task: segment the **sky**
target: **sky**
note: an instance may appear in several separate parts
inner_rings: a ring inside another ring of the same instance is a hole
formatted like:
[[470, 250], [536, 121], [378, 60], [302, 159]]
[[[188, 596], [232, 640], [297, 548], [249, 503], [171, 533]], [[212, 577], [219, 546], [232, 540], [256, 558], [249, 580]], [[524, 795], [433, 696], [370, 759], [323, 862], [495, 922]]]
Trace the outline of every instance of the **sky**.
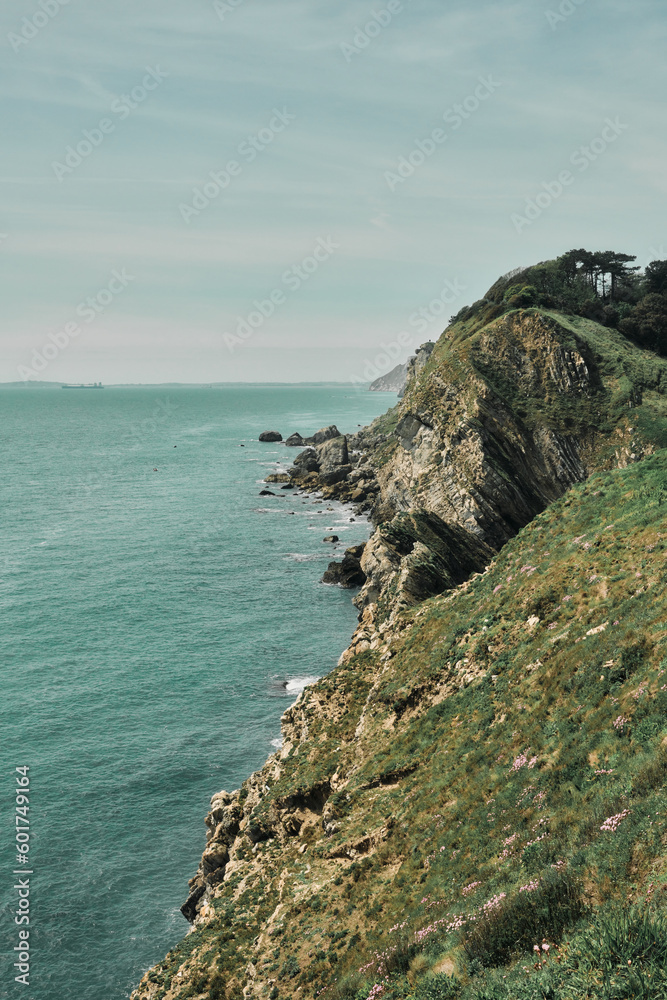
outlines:
[[500, 274], [581, 247], [631, 252], [641, 265], [667, 257], [667, 62], [667, 11], [663, 0], [335, 0], [14, 0], [0, 11], [1, 77], [4, 122], [0, 169], [0, 335], [2, 342], [0, 380], [101, 381], [107, 383], [361, 381], [383, 373], [440, 333], [457, 310], [481, 297]]

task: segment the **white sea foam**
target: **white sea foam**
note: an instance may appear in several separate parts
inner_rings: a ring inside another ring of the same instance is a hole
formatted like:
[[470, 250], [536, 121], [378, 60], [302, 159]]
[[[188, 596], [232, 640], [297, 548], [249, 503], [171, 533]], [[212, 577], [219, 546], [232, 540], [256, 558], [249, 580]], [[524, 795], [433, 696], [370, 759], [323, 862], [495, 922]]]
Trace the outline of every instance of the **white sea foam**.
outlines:
[[277, 750], [281, 749], [283, 745], [283, 738], [279, 737], [270, 741], [270, 745]]
[[297, 696], [308, 686], [317, 682], [319, 678], [315, 676], [308, 676], [304, 677], [298, 677], [290, 679], [286, 682], [285, 689], [286, 693], [290, 695]]

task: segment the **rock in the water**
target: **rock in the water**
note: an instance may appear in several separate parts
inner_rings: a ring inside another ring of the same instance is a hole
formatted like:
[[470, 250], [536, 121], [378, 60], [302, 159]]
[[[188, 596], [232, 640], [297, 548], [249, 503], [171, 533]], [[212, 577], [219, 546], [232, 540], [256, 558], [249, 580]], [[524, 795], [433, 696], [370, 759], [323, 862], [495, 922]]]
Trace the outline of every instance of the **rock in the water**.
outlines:
[[305, 443], [311, 445], [317, 445], [322, 444], [334, 438], [341, 437], [341, 433], [334, 424], [329, 426], [330, 427], [322, 428], [316, 432], [312, 436], [305, 439]]
[[300, 434], [295, 432], [288, 437], [285, 441], [285, 445], [289, 447], [303, 447], [306, 442]]
[[265, 490], [260, 491], [259, 496], [276, 496], [276, 494], [268, 490], [264, 489]]
[[331, 562], [326, 570], [322, 579], [323, 583], [332, 584], [347, 588], [361, 587], [366, 581], [366, 577], [361, 567], [360, 560], [365, 546], [361, 544], [347, 549], [341, 562]]
[[282, 436], [279, 432], [275, 431], [264, 431], [259, 436], [259, 442], [279, 442], [283, 441]]
[[274, 473], [265, 477], [265, 483], [289, 483], [290, 479], [289, 475], [286, 473]]
[[294, 484], [290, 483], [289, 483], [282, 485], [281, 489], [284, 490], [292, 490], [295, 488]]
[[339, 541], [339, 537], [336, 535], [330, 535], [323, 538], [323, 542], [330, 543], [334, 543]]

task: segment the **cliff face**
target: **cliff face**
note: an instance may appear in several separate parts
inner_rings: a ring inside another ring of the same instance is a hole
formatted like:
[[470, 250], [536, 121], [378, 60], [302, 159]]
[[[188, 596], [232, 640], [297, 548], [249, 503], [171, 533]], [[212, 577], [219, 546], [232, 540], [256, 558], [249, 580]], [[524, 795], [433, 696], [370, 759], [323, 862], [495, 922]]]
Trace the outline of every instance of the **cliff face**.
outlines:
[[306, 475], [296, 472], [297, 481], [313, 489], [331, 487], [326, 495], [359, 502], [370, 511], [376, 527], [361, 562], [367, 581], [355, 603], [377, 619], [443, 591], [486, 566], [492, 554], [575, 483], [583, 481], [595, 470], [622, 466], [650, 454], [663, 439], [662, 393], [667, 383], [667, 362], [640, 350], [615, 332], [583, 319], [535, 310], [516, 310], [478, 329], [474, 320], [453, 325], [413, 371], [404, 397], [394, 411], [347, 441], [355, 466], [340, 469], [328, 480], [317, 473], [317, 455]]
[[407, 373], [407, 362], [395, 366], [392, 370], [374, 380], [369, 387], [369, 391], [385, 391], [398, 393], [403, 391], [406, 383]]
[[[376, 529], [361, 558], [366, 581], [359, 595], [361, 623], [335, 671], [304, 692], [283, 717], [283, 747], [236, 792], [214, 795], [207, 820], [207, 845], [184, 910], [195, 929], [138, 987], [134, 1000], [303, 997], [456, 996], [487, 969], [544, 939], [555, 944], [588, 907], [609, 896], [631, 870], [635, 896], [663, 859], [662, 833], [648, 842], [641, 823], [613, 857], [606, 855], [599, 827], [626, 809], [648, 816], [667, 772], [661, 749], [667, 701], [662, 692], [667, 473], [664, 440], [667, 364], [590, 321], [534, 310], [518, 310], [482, 326], [473, 317], [448, 329], [421, 371], [414, 371], [399, 407], [357, 435], [330, 437], [299, 456], [291, 477], [301, 485], [370, 509]], [[426, 970], [456, 992], [413, 993]]]
[[407, 385], [424, 367], [435, 345], [431, 342], [427, 342], [419, 347], [414, 355], [404, 363], [396, 366], [389, 372], [373, 381], [369, 387], [369, 391], [389, 391], [396, 392], [400, 397], [404, 395]]

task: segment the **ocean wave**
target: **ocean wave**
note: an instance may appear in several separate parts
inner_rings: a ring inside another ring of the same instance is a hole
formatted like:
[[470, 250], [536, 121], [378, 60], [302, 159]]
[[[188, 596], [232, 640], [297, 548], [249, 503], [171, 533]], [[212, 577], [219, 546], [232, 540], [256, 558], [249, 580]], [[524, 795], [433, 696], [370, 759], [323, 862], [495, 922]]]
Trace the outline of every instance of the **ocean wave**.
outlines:
[[285, 560], [290, 560], [301, 563], [303, 562], [318, 561], [326, 557], [327, 552], [308, 554], [294, 553], [290, 552], [284, 555]]
[[282, 737], [277, 738], [270, 741], [270, 745], [277, 750], [281, 749], [284, 741]]
[[273, 697], [290, 697], [293, 701], [308, 686], [319, 680], [318, 676], [306, 676], [286, 678], [283, 674], [271, 678], [271, 686], [270, 695]]
[[313, 676], [307, 676], [305, 677], [298, 677], [287, 680], [285, 684], [285, 690], [287, 694], [294, 696], [299, 695], [306, 687], [315, 683], [319, 680], [319, 677]]

